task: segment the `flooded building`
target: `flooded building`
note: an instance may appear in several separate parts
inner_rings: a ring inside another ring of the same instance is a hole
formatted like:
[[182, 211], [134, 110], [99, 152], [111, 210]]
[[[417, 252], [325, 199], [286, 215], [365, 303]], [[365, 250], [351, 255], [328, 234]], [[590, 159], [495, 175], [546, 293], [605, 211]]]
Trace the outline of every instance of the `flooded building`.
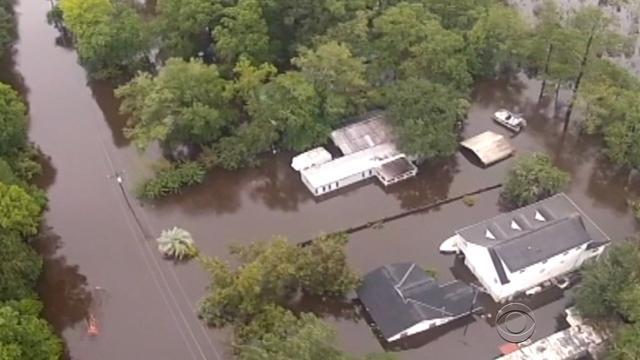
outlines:
[[514, 147], [506, 140], [504, 136], [491, 131], [486, 131], [480, 134], [461, 142], [460, 145], [474, 153], [477, 158], [481, 161], [484, 166], [488, 166], [507, 158], [512, 155], [515, 151]]
[[560, 194], [522, 208], [492, 218], [456, 231], [456, 235], [444, 241], [465, 255], [465, 264], [495, 301], [500, 302], [510, 299], [521, 292], [533, 292], [545, 285], [549, 285], [560, 277], [576, 270], [587, 260], [599, 256], [610, 241], [606, 234], [580, 210], [574, 202], [564, 194]]
[[602, 352], [607, 336], [593, 327], [583, 323], [582, 319], [577, 316], [575, 308], [570, 308], [565, 310], [567, 317], [567, 321], [571, 326], [567, 329], [555, 333], [526, 346], [519, 346], [514, 343], [511, 347], [511, 351], [497, 360], [575, 360], [587, 357], [592, 358], [598, 358], [598, 355]]
[[387, 186], [416, 175], [417, 168], [406, 155], [398, 150], [395, 144], [392, 130], [385, 118], [385, 113], [381, 111], [376, 111], [366, 114], [355, 122], [331, 133], [332, 142], [341, 150], [343, 156], [333, 159], [328, 151], [322, 148], [316, 148], [293, 157], [291, 167], [300, 172], [301, 180], [314, 195], [319, 196], [375, 176], [383, 185]]
[[358, 298], [375, 323], [376, 327], [388, 342], [396, 341], [402, 338], [416, 334], [471, 314], [479, 309], [476, 305], [477, 290], [459, 281], [452, 281], [445, 284], [439, 284], [422, 269], [414, 263], [399, 263], [381, 267], [365, 275], [362, 284], [357, 290]]

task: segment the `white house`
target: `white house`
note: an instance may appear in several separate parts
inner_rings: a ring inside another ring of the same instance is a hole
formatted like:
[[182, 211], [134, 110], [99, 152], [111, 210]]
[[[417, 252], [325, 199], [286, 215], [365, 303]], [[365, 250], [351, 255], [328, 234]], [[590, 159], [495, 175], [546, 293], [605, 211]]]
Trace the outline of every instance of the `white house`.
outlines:
[[386, 186], [413, 176], [417, 173], [417, 168], [406, 156], [397, 149], [393, 141], [392, 131], [381, 111], [376, 111], [364, 115], [360, 120], [347, 126], [332, 132], [331, 137], [333, 141], [341, 150], [343, 156], [333, 159], [330, 153], [322, 148], [316, 148], [293, 157], [291, 167], [300, 172], [301, 180], [316, 197], [375, 176]]
[[439, 284], [422, 269], [414, 263], [399, 263], [381, 267], [365, 275], [362, 284], [356, 291], [359, 299], [382, 335], [389, 343], [436, 327], [471, 314], [480, 308], [475, 304], [478, 292], [470, 286], [458, 281], [454, 281], [443, 284]]
[[511, 299], [518, 294], [535, 290], [556, 280], [560, 277], [576, 270], [587, 260], [599, 256], [610, 241], [606, 234], [578, 208], [574, 202], [564, 194], [559, 194], [552, 197], [522, 208], [492, 218], [456, 231], [455, 235], [445, 241], [465, 256], [465, 264], [496, 302], [501, 302]]

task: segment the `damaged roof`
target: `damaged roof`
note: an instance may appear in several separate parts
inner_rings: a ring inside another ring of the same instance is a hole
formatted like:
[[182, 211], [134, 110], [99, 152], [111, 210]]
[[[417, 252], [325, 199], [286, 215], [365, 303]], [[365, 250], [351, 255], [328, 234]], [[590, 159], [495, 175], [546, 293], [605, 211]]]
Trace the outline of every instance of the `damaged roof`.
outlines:
[[515, 149], [504, 136], [491, 131], [487, 131], [461, 142], [461, 146], [473, 152], [484, 165], [487, 166], [509, 157], [514, 153]]

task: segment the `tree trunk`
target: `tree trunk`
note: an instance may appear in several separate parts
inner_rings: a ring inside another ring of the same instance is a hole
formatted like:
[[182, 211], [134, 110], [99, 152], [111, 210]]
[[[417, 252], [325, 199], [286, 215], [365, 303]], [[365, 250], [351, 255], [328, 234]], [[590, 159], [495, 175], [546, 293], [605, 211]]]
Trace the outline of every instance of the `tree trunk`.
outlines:
[[549, 65], [550, 59], [553, 49], [553, 44], [549, 44], [543, 72], [543, 79], [539, 95], [538, 102], [540, 102], [543, 96], [546, 85]]
[[591, 32], [586, 45], [585, 51], [582, 58], [578, 75], [574, 84], [571, 100], [568, 107], [564, 122], [563, 132], [567, 130], [573, 109], [575, 103], [582, 78], [583, 78], [591, 48], [595, 34], [596, 25], [594, 25]]

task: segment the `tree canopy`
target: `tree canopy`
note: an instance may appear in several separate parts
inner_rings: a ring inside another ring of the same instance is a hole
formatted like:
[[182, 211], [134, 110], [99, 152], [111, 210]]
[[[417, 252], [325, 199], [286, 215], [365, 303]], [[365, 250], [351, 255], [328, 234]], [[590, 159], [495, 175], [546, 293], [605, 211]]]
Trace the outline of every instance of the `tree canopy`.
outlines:
[[14, 233], [24, 236], [33, 235], [37, 233], [39, 227], [42, 209], [38, 201], [31, 196], [21, 187], [14, 185], [6, 185], [0, 182], [0, 229], [5, 232]]
[[25, 146], [27, 139], [27, 127], [26, 108], [16, 91], [6, 84], [0, 84], [0, 127], [3, 131], [0, 131], [0, 156], [7, 156], [14, 153]]
[[42, 267], [42, 261], [33, 248], [32, 248], [15, 234], [8, 233], [0, 234], [0, 247], [2, 250], [0, 253], [0, 301], [15, 300], [34, 296], [34, 288]]
[[5, 360], [19, 360], [23, 359], [44, 360], [58, 360], [62, 354], [62, 343], [53, 333], [49, 324], [38, 316], [42, 309], [42, 305], [38, 302], [34, 300], [22, 300], [0, 303], [0, 347], [0, 359]]
[[[211, 258], [203, 260], [204, 267], [212, 276], [211, 291], [201, 304], [200, 315], [211, 325], [220, 326], [230, 323], [248, 323], [268, 306], [282, 303], [292, 295], [301, 290], [310, 294], [340, 296], [353, 289], [358, 283], [358, 277], [347, 267], [344, 249], [346, 238], [343, 234], [320, 237], [307, 247], [299, 247], [289, 243], [283, 238], [275, 238], [268, 242], [260, 242], [247, 246], [234, 248], [233, 252], [242, 265], [236, 269], [219, 259]], [[318, 272], [318, 269], [325, 269], [326, 273]]]
[[543, 199], [559, 192], [569, 183], [570, 179], [569, 174], [555, 167], [547, 155], [538, 153], [520, 157], [509, 171], [501, 194], [502, 198], [510, 204], [517, 207], [521, 207]]

